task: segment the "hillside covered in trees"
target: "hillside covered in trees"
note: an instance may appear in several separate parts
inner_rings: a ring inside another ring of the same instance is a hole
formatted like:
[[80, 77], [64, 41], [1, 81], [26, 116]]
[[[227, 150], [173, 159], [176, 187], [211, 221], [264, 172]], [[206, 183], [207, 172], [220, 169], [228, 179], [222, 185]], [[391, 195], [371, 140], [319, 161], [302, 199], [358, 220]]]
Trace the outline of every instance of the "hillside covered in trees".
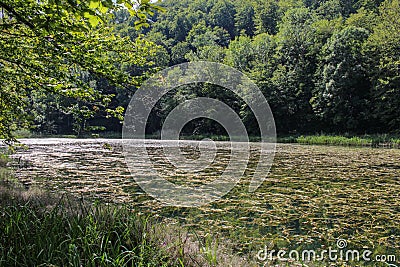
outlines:
[[[368, 133], [400, 133], [400, 0], [394, 0], [265, 0], [189, 0], [177, 1], [167, 0], [158, 4], [165, 8], [165, 12], [158, 12], [149, 18], [149, 27], [135, 28], [137, 18], [129, 16], [128, 12], [118, 10], [113, 20], [115, 33], [133, 40], [149, 41], [148, 45], [153, 43], [153, 50], [145, 59], [152, 64], [122, 66], [125, 71], [144, 78], [158, 69], [189, 61], [209, 61], [220, 62], [234, 67], [248, 75], [261, 89], [268, 101], [275, 118], [278, 134], [337, 133], [363, 134]], [[31, 95], [31, 108], [35, 115], [34, 131], [56, 134], [97, 130], [120, 131], [121, 125], [118, 119], [107, 120], [98, 114], [83, 114], [73, 115], [59, 109], [68, 101], [68, 97], [55, 98], [50, 95]], [[153, 134], [158, 132], [163, 119], [181, 101], [199, 96], [207, 96], [223, 100], [241, 116], [251, 134], [257, 134], [258, 127], [249, 109], [238, 98], [222, 88], [207, 84], [196, 84], [178, 89], [162, 99], [152, 114], [148, 127], [149, 133]], [[94, 84], [98, 90], [115, 95], [111, 103], [112, 108], [125, 107], [138, 86], [122, 89], [114, 87], [105, 81], [89, 75], [84, 77]], [[223, 134], [224, 130], [205, 119], [192, 122], [184, 129], [190, 134]], [[75, 100], [79, 110], [93, 110], [93, 105]]]

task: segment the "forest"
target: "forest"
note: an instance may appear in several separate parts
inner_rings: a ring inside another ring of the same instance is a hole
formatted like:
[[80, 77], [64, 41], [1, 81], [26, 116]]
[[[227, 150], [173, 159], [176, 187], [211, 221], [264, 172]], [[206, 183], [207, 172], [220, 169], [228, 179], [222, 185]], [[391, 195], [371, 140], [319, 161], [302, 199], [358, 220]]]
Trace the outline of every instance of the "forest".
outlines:
[[[257, 0], [241, 1], [211, 0], [177, 1], [166, 0], [158, 3], [156, 12], [150, 12], [143, 25], [139, 25], [143, 17], [131, 15], [126, 9], [113, 11], [113, 16], [106, 16], [106, 27], [92, 27], [83, 35], [72, 35], [61, 56], [55, 43], [65, 41], [67, 29], [60, 30], [56, 23], [38, 39], [28, 37], [29, 27], [17, 26], [25, 22], [8, 23], [3, 3], [1, 30], [0, 74], [3, 81], [1, 96], [1, 123], [3, 137], [12, 136], [12, 132], [22, 128], [45, 135], [73, 134], [77, 135], [121, 131], [123, 114], [133, 94], [145, 79], [158, 70], [188, 61], [210, 61], [224, 63], [241, 71], [251, 78], [263, 92], [272, 110], [279, 135], [324, 133], [331, 134], [351, 134], [398, 133], [400, 128], [399, 102], [400, 98], [400, 4], [398, 0], [295, 0], [265, 1]], [[241, 116], [250, 134], [257, 135], [258, 127], [251, 112], [241, 99], [222, 88], [208, 84], [195, 84], [182, 88], [178, 88], [159, 102], [148, 123], [148, 134], [157, 134], [164, 118], [173, 107], [184, 100], [199, 96], [208, 96], [223, 100]], [[224, 130], [209, 121], [199, 119], [184, 127], [187, 134], [224, 134]], [[68, 58], [72, 51], [79, 53]]]
[[[0, 0], [0, 266], [152, 266], [156, 267], [309, 266], [400, 266], [400, 109], [400, 0], [41, 0]], [[225, 109], [217, 109], [218, 105], [193, 105], [175, 112], [180, 107], [206, 97], [224, 105]], [[269, 109], [251, 109], [266, 104], [263, 95], [268, 102], [274, 118], [260, 123], [259, 117], [269, 118]], [[218, 79], [199, 79], [187, 84], [186, 73]], [[213, 80], [237, 85], [232, 90], [213, 84]], [[175, 84], [181, 84], [158, 98], [154, 96]], [[152, 86], [149, 94], [142, 93], [147, 82]], [[131, 112], [131, 98], [141, 100], [133, 103], [137, 112]], [[224, 68], [235, 69], [235, 75], [225, 74]], [[178, 69], [187, 62], [196, 68]], [[227, 120], [214, 121], [216, 113]], [[254, 90], [252, 80], [262, 92]], [[221, 67], [207, 69], [206, 64]], [[265, 139], [263, 126], [269, 130]], [[246, 76], [240, 78], [236, 69]], [[290, 257], [281, 259], [282, 252]]]

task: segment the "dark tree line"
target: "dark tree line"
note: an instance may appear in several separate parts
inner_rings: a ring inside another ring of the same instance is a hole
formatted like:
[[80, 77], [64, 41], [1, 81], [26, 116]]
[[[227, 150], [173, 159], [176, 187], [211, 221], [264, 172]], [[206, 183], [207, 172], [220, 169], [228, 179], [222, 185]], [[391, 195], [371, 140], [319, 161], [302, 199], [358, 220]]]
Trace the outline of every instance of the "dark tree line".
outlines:
[[[400, 133], [400, 0], [278, 0], [230, 0], [192, 0], [176, 1], [168, 0], [161, 3], [167, 11], [154, 14], [150, 19], [150, 27], [138, 31], [134, 28], [135, 18], [122, 11], [117, 13], [115, 19], [117, 33], [135, 40], [140, 36], [158, 46], [154, 55], [149, 56], [148, 60], [156, 63], [150, 67], [123, 66], [130, 74], [140, 75], [187, 61], [204, 60], [224, 63], [234, 67], [247, 74], [260, 88], [269, 102], [276, 121], [278, 133], [284, 134], [329, 133]], [[224, 100], [241, 115], [251, 133], [257, 133], [257, 126], [249, 109], [239, 100], [222, 88], [200, 84], [177, 89], [162, 100], [151, 115], [149, 131], [154, 133], [159, 129], [163, 119], [174, 106], [185, 99], [200, 96], [208, 96]], [[126, 106], [137, 87], [133, 87], [129, 90], [119, 90], [97, 79], [95, 85], [116, 95], [114, 106]], [[99, 115], [84, 121], [91, 126], [104, 126], [108, 130], [120, 130], [121, 125], [117, 120], [105, 121]], [[211, 123], [198, 121], [186, 128], [195, 133], [210, 133], [221, 132]], [[45, 110], [39, 118], [61, 125], [66, 122], [66, 118], [62, 119], [51, 117], [53, 113]], [[43, 98], [45, 103], [59, 100]], [[69, 118], [71, 124], [79, 118]], [[68, 130], [59, 128], [59, 133]]]

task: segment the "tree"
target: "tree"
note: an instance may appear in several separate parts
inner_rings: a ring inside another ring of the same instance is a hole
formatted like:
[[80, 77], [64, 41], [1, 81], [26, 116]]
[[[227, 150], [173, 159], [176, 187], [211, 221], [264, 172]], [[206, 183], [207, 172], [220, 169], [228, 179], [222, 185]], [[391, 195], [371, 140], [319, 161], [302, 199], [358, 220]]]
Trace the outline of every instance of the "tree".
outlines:
[[253, 54], [251, 45], [251, 41], [250, 37], [240, 36], [233, 40], [230, 44], [228, 48], [227, 53], [226, 63], [231, 66], [241, 71], [248, 72], [252, 67], [252, 62], [254, 54]]
[[[137, 17], [135, 24], [139, 27], [147, 24], [146, 14], [151, 13], [159, 8], [147, 0], [142, 1], [135, 6], [129, 1], [120, 1], [116, 2], [111, 0], [83, 1], [51, 0], [43, 1], [27, 0], [1, 0], [0, 5], [1, 10], [0, 19], [0, 75], [1, 83], [0, 106], [0, 137], [9, 140], [14, 140], [12, 132], [20, 125], [27, 125], [29, 121], [28, 99], [32, 91], [43, 91], [47, 93], [60, 95], [88, 103], [92, 106], [101, 107], [113, 116], [121, 116], [121, 107], [113, 110], [107, 108], [113, 95], [104, 95], [81, 77], [89, 74], [97, 78], [104, 77], [117, 86], [125, 86], [137, 84], [136, 80], [121, 69], [117, 62], [141, 65], [149, 64], [143, 55], [152, 53], [154, 48], [149, 42], [139, 39], [133, 43], [127, 38], [121, 38], [115, 35], [112, 26], [107, 23], [113, 11], [125, 7], [131, 14]], [[95, 111], [86, 106], [83, 112], [90, 113]]]
[[281, 121], [277, 120], [277, 127], [288, 132], [312, 130], [313, 125], [313, 115], [312, 108], [309, 102], [311, 98], [314, 86], [313, 79], [316, 67], [316, 55], [314, 49], [315, 41], [314, 43], [315, 29], [312, 25], [316, 19], [314, 13], [307, 8], [294, 8], [287, 11], [279, 25], [279, 31], [276, 36], [277, 40], [276, 59], [276, 66], [271, 79], [275, 90], [280, 96], [280, 103], [282, 103], [280, 112], [285, 116]]
[[400, 25], [399, 17], [400, 11], [400, 0], [385, 0], [379, 8], [379, 17], [377, 25], [373, 28], [373, 32], [369, 37], [365, 47], [365, 53], [370, 56], [369, 63], [370, 74], [373, 86], [372, 91], [374, 104], [373, 115], [379, 129], [384, 128], [398, 133], [400, 128], [400, 114], [399, 110], [400, 102]]
[[254, 9], [250, 2], [245, 1], [238, 4], [236, 8], [235, 20], [235, 24], [236, 36], [240, 35], [242, 31], [248, 36], [253, 36], [255, 31], [254, 14], [255, 14]]
[[334, 34], [327, 43], [323, 49], [323, 63], [317, 73], [316, 80], [317, 85], [314, 97], [312, 101], [313, 108], [318, 115], [321, 116], [326, 123], [326, 129], [345, 132], [362, 132], [368, 129], [368, 123], [369, 119], [368, 110], [370, 85], [368, 80], [364, 57], [360, 52], [364, 42], [368, 36], [368, 31], [362, 28], [358, 28], [350, 26]]
[[[276, 68], [276, 40], [275, 36], [264, 33], [254, 36], [251, 45], [251, 49], [253, 54], [252, 58], [253, 60], [251, 69], [249, 75], [256, 83], [263, 93], [274, 113], [274, 117], [279, 121], [285, 120], [286, 113], [282, 109], [286, 105], [284, 101], [282, 102], [283, 98], [273, 85], [273, 74]], [[241, 112], [244, 122], [248, 125], [254, 125], [249, 128], [258, 129], [256, 118], [255, 118], [253, 113], [246, 107], [244, 107]]]
[[317, 13], [325, 19], [334, 19], [341, 16], [342, 14], [342, 8], [341, 4], [339, 0], [329, 0], [321, 3], [317, 8]]
[[180, 42], [173, 47], [172, 48], [171, 58], [171, 62], [173, 65], [182, 63], [188, 61], [185, 59], [185, 55], [189, 53], [191, 51], [190, 46], [187, 42]]
[[186, 36], [190, 29], [190, 26], [188, 21], [185, 16], [179, 15], [175, 19], [172, 25], [171, 30], [174, 34], [174, 39], [176, 42], [180, 42], [185, 40]]
[[233, 38], [235, 34], [235, 12], [236, 14], [235, 8], [233, 4], [227, 1], [223, 0], [219, 1], [218, 0], [212, 8], [209, 15], [210, 17], [210, 21], [212, 26], [218, 26], [226, 30], [230, 34], [231, 38]]
[[278, 6], [276, 2], [277, 1], [265, 1], [257, 0], [255, 7], [255, 20], [256, 34], [265, 33], [271, 34], [275, 34], [277, 31], [277, 23], [279, 19], [278, 16]]
[[[116, 68], [136, 77], [136, 83], [140, 83], [140, 76], [153, 67], [161, 68], [191, 60], [208, 60], [226, 63], [243, 71], [255, 81], [267, 98], [275, 116], [278, 133], [308, 133], [321, 132], [342, 133], [346, 131], [363, 132], [397, 131], [400, 127], [399, 100], [399, 60], [400, 27], [398, 23], [399, 0], [372, 0], [283, 0], [279, 1], [267, 0], [232, 1], [224, 0], [164, 0], [160, 5], [166, 8], [166, 12], [151, 15], [148, 27], [137, 31], [134, 26], [138, 18], [129, 16], [127, 10], [120, 10], [113, 20], [117, 23], [115, 31], [120, 35], [129, 38], [131, 42], [146, 40], [163, 47], [150, 48], [142, 64], [117, 64]], [[127, 90], [122, 87], [116, 87], [91, 71], [79, 69], [79, 79], [94, 85], [95, 92], [100, 92], [104, 95], [116, 95], [108, 105], [111, 110], [125, 105], [136, 89], [136, 85], [129, 86]], [[180, 97], [184, 94], [203, 96], [207, 94], [220, 97], [224, 100], [231, 99], [226, 92], [211, 86], [197, 86], [178, 91]], [[251, 133], [257, 133], [256, 121], [248, 107], [234, 104]], [[87, 120], [85, 128], [105, 124], [97, 117]], [[79, 102], [83, 117], [96, 106]], [[77, 101], [68, 98], [55, 101], [77, 106]], [[49, 123], [38, 122], [42, 129], [49, 129], [53, 119], [49, 117]], [[169, 109], [164, 108], [157, 110], [157, 116], [165, 117]], [[159, 120], [153, 117], [152, 129], [157, 129]], [[45, 99], [35, 106], [44, 111], [42, 103], [53, 99]], [[91, 27], [90, 32], [100, 31], [95, 27]], [[36, 103], [41, 95], [35, 97]], [[138, 44], [134, 47], [147, 46]], [[165, 105], [174, 104], [167, 101]]]

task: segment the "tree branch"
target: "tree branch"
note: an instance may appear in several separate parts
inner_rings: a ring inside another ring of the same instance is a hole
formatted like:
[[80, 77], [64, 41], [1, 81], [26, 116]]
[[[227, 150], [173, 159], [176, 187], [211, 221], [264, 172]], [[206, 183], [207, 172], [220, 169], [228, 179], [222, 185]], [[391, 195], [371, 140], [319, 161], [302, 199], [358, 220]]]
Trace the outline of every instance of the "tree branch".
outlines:
[[19, 14], [11, 7], [5, 3], [1, 1], [0, 2], [0, 7], [4, 8], [7, 12], [11, 14], [19, 21], [27, 26], [32, 30], [35, 30], [35, 28], [34, 24], [33, 24], [24, 18]]

